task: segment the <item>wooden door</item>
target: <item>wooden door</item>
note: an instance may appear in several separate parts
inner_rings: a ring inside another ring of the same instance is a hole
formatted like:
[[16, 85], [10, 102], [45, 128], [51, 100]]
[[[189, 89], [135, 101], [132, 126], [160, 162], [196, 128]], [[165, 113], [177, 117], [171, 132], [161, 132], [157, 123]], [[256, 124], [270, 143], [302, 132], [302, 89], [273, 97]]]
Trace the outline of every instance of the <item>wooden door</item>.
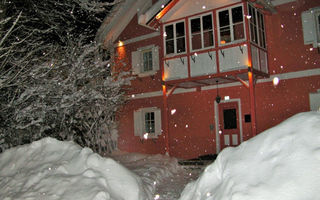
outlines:
[[232, 146], [236, 146], [240, 144], [240, 135], [239, 118], [239, 114], [238, 103], [236, 102], [229, 102], [225, 103], [221, 103], [217, 106], [219, 106], [219, 126], [220, 146], [220, 150], [227, 147]]

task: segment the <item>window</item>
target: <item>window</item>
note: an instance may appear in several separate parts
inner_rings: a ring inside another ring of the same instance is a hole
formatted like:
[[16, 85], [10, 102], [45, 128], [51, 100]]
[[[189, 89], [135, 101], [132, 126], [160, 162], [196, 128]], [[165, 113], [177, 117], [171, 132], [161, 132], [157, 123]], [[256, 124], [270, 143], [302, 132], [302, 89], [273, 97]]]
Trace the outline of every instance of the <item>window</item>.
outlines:
[[260, 11], [249, 4], [249, 12], [250, 20], [249, 18], [250, 28], [250, 40], [254, 43], [263, 48], [266, 48], [265, 30], [264, 23], [264, 17], [262, 13]]
[[224, 125], [224, 129], [237, 129], [237, 118], [236, 109], [224, 109], [223, 111], [223, 115], [224, 121], [223, 119]]
[[185, 42], [185, 26], [184, 22], [178, 22], [178, 23], [167, 25], [165, 27], [165, 46], [166, 54], [182, 53], [186, 51]]
[[137, 49], [137, 51], [132, 51], [132, 68], [133, 74], [140, 76], [146, 76], [155, 74], [159, 69], [159, 56], [158, 47], [153, 45], [148, 46]]
[[154, 134], [155, 132], [155, 113], [153, 112], [147, 112], [143, 115], [145, 116], [144, 118], [145, 132], [147, 133]]
[[208, 15], [201, 16], [194, 18], [193, 17], [190, 21], [190, 25], [191, 29], [190, 28], [191, 34], [191, 46], [192, 50], [195, 50], [214, 46], [213, 29], [213, 24], [212, 15], [210, 14]]
[[306, 11], [302, 12], [302, 17], [301, 15], [302, 20], [303, 30], [304, 44], [312, 44], [314, 48], [320, 47], [320, 7], [315, 7], [317, 8], [312, 8]]
[[149, 49], [142, 52], [143, 67], [142, 70], [144, 72], [152, 71], [153, 69], [153, 64], [152, 53], [152, 49]]
[[223, 45], [234, 41], [237, 41], [241, 40], [245, 38], [244, 24], [243, 15], [243, 10], [242, 6], [236, 6], [238, 7], [233, 7], [218, 11], [219, 35], [219, 43]]
[[157, 138], [161, 133], [161, 113], [160, 109], [153, 107], [149, 108], [142, 108], [138, 110], [134, 111], [134, 135], [145, 139], [152, 138]]

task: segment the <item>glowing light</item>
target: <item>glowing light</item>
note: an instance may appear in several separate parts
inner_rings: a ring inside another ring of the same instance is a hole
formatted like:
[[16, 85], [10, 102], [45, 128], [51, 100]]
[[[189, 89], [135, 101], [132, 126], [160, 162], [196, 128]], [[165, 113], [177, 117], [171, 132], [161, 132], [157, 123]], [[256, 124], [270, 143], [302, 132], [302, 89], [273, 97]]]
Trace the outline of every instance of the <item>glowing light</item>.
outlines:
[[171, 115], [175, 114], [176, 113], [176, 109], [172, 109], [171, 111]]
[[224, 99], [225, 100], [230, 100], [230, 97], [229, 96], [225, 96]]
[[285, 25], [281, 24], [281, 28], [284, 28], [284, 26]]
[[194, 53], [194, 56], [198, 56], [198, 54], [196, 53]]
[[135, 95], [133, 94], [130, 96], [133, 98], [135, 98]]
[[204, 5], [203, 4], [202, 9], [206, 9], [206, 6]]
[[166, 7], [162, 4], [161, 7], [162, 8]]
[[107, 67], [110, 67], [110, 63], [109, 64], [108, 62]]
[[224, 44], [226, 44], [226, 42], [227, 41], [223, 40], [219, 43]]
[[144, 139], [148, 139], [148, 133], [146, 133], [143, 135]]
[[278, 77], [274, 77], [273, 80], [273, 85], [276, 86], [279, 84], [279, 78]]
[[308, 50], [313, 51], [313, 48], [312, 47]]
[[223, 131], [219, 130], [219, 134], [222, 134], [222, 132]]
[[211, 196], [211, 193], [209, 192], [208, 191], [206, 195], [207, 197]]
[[247, 20], [248, 19], [251, 19], [251, 15], [246, 15]]
[[158, 195], [157, 193], [154, 198], [154, 200], [158, 200], [160, 197], [159, 193]]
[[120, 47], [124, 45], [124, 43], [123, 42], [119, 40], [118, 45]]
[[188, 128], [189, 127], [187, 123], [185, 127]]

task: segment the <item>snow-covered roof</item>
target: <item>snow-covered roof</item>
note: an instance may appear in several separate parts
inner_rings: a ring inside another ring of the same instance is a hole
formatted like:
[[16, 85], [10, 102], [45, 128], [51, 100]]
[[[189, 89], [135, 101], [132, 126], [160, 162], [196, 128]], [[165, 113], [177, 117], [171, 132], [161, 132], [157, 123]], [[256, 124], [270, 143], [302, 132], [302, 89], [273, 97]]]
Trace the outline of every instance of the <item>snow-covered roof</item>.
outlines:
[[152, 0], [118, 0], [118, 2], [104, 20], [97, 33], [97, 37], [96, 38], [97, 42], [106, 44], [105, 43], [106, 41], [111, 42], [113, 43], [119, 36], [132, 19], [137, 13], [142, 12], [149, 8], [152, 4]]
[[158, 1], [148, 9], [145, 13], [140, 15], [138, 20], [139, 24], [143, 24], [145, 25], [149, 23], [159, 12], [161, 10], [172, 0], [161, 0], [159, 1]]
[[156, 3], [152, 5], [152, 0], [118, 0], [117, 4], [113, 8], [104, 20], [97, 33], [96, 40], [100, 43], [104, 43], [105, 46], [107, 42], [114, 43], [121, 33], [136, 14], [138, 14], [138, 23], [149, 28], [153, 28], [147, 24], [154, 19], [158, 13], [166, 7], [172, 0], [160, 0], [156, 2]]
[[[106, 42], [114, 43], [121, 33], [136, 14], [138, 13], [138, 20], [139, 24], [151, 28], [155, 25], [149, 22], [161, 20], [164, 21], [170, 20], [179, 16], [185, 15], [186, 13], [191, 14], [197, 13], [204, 8], [207, 9], [212, 9], [220, 6], [227, 2], [224, 0], [204, 0], [200, 3], [199, 1], [179, 0], [159, 0], [154, 4], [152, 6], [152, 0], [116, 0], [117, 3], [105, 19], [99, 29], [97, 33], [96, 41], [106, 44]], [[250, 0], [253, 2], [268, 11], [272, 13], [276, 12], [276, 11], [273, 5], [278, 5], [295, 1], [296, 0]], [[229, 0], [230, 3], [241, 2], [240, 0]], [[165, 11], [163, 10], [167, 11], [162, 14], [159, 19], [157, 17], [159, 13]], [[192, 5], [194, 4], [199, 4], [199, 6]]]

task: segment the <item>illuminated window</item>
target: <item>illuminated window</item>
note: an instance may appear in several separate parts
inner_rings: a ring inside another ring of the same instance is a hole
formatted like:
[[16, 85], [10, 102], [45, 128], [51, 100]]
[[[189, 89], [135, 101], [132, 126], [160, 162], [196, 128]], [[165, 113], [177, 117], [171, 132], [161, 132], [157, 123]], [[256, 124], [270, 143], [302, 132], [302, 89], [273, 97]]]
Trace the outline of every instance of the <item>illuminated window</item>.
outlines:
[[176, 22], [178, 23], [167, 25], [165, 27], [165, 53], [167, 54], [182, 53], [186, 51], [185, 42], [185, 26], [184, 22]]
[[235, 6], [237, 7], [232, 7], [218, 11], [219, 39], [219, 43], [222, 44], [227, 44], [236, 41], [243, 40], [245, 37], [244, 25], [243, 12], [243, 7], [241, 6]]
[[258, 45], [263, 48], [266, 48], [265, 25], [264, 27], [264, 17], [262, 13], [260, 11], [249, 4], [249, 15], [251, 18], [249, 19], [250, 27], [250, 40], [254, 43]]
[[214, 46], [213, 29], [213, 23], [212, 16], [211, 14], [207, 15], [200, 16], [193, 18], [190, 20], [191, 34], [191, 46], [192, 50], [195, 50]]

